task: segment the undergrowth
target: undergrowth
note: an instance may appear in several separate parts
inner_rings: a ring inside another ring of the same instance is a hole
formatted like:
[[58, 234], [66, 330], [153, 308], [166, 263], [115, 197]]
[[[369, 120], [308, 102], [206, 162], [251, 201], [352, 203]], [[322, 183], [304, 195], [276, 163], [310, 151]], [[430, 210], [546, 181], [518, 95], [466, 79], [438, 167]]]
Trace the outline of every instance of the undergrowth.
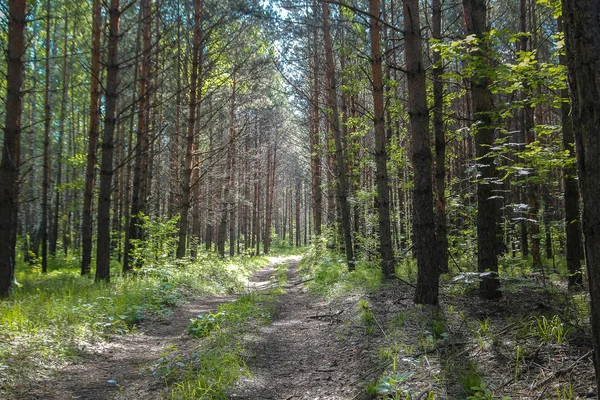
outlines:
[[249, 376], [250, 372], [245, 362], [249, 355], [242, 337], [259, 326], [269, 322], [275, 305], [276, 295], [283, 291], [279, 287], [284, 285], [287, 277], [285, 264], [280, 264], [272, 282], [272, 287], [267, 294], [250, 293], [242, 295], [237, 301], [220, 305], [217, 312], [200, 315], [189, 322], [188, 333], [193, 337], [201, 339], [191, 359], [181, 360], [176, 351], [163, 355], [154, 371], [165, 379], [170, 399], [210, 399], [214, 400], [229, 399], [227, 391], [243, 377]]
[[94, 283], [93, 278], [80, 276], [77, 258], [58, 257], [50, 260], [48, 274], [41, 274], [38, 267], [19, 263], [16, 272], [17, 284], [9, 300], [0, 302], [0, 388], [0, 395], [10, 390], [27, 377], [40, 379], [49, 368], [65, 359], [90, 349], [109, 334], [134, 332], [138, 323], [144, 319], [165, 317], [188, 296], [212, 293], [240, 291], [252, 272], [269, 262], [266, 257], [241, 257], [223, 261], [213, 254], [201, 253], [196, 259], [177, 263], [162, 260], [148, 265], [132, 274], [125, 276], [114, 274], [110, 283]]
[[395, 274], [399, 279], [383, 284], [377, 260], [357, 262], [357, 271], [348, 272], [344, 257], [331, 250], [324, 239], [310, 247], [300, 265], [305, 280], [313, 292], [328, 299], [353, 293], [359, 295], [354, 322], [369, 343], [378, 343], [371, 351], [380, 356], [381, 372], [365, 381], [365, 392], [374, 399], [490, 399], [531, 398], [576, 399], [593, 395], [594, 377], [589, 357], [584, 357], [591, 349], [589, 318], [589, 295], [584, 291], [569, 292], [566, 287], [566, 270], [563, 258], [558, 257], [542, 270], [531, 268], [531, 258], [516, 258], [509, 254], [500, 259], [500, 278], [503, 298], [495, 303], [483, 300], [478, 297], [479, 277], [468, 255], [454, 255], [450, 265], [451, 273], [442, 275], [440, 281], [440, 305], [436, 307], [416, 305], [412, 303], [417, 268], [413, 257], [403, 257], [397, 262]]
[[307, 280], [306, 284], [312, 292], [324, 297], [329, 298], [349, 293], [357, 290], [365, 292], [374, 292], [380, 288], [382, 280], [382, 275], [380, 270], [375, 264], [363, 261], [356, 262], [354, 271], [349, 273], [345, 258], [341, 255], [327, 249], [325, 241], [320, 241], [308, 248], [302, 260], [299, 265], [299, 271], [305, 280]]

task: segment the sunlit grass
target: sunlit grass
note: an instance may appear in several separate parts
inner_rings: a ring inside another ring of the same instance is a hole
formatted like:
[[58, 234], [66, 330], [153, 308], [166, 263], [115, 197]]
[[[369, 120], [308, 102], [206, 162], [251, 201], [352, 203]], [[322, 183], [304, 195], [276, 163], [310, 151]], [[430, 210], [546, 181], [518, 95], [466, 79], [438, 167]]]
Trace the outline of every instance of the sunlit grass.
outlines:
[[166, 260], [146, 267], [131, 275], [121, 276], [116, 267], [109, 283], [94, 283], [93, 278], [80, 276], [77, 258], [57, 258], [50, 261], [48, 274], [41, 274], [38, 267], [19, 263], [16, 272], [17, 284], [9, 300], [0, 301], [0, 380], [5, 390], [17, 384], [19, 380], [43, 373], [42, 369], [57, 365], [65, 358], [91, 349], [110, 334], [133, 332], [140, 321], [150, 317], [158, 318], [169, 313], [172, 308], [182, 303], [187, 296], [238, 291], [244, 287], [251, 273], [270, 262], [266, 257], [239, 257], [229, 260], [222, 260], [212, 254], [202, 252], [196, 260], [177, 263]]

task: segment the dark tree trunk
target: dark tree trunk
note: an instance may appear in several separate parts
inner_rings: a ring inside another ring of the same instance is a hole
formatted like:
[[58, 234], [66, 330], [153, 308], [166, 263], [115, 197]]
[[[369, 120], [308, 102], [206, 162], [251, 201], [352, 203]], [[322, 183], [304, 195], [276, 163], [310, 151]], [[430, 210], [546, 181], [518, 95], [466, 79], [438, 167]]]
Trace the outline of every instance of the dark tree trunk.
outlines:
[[65, 13], [65, 20], [63, 46], [64, 51], [62, 69], [63, 69], [62, 82], [62, 89], [59, 130], [57, 140], [58, 145], [56, 166], [57, 170], [56, 176], [54, 209], [51, 228], [49, 234], [49, 254], [53, 256], [56, 254], [57, 245], [59, 230], [59, 226], [61, 206], [61, 195], [63, 156], [65, 122], [67, 118], [66, 110], [68, 99], [68, 90], [69, 70], [70, 66], [67, 62], [69, 58], [67, 50], [68, 46], [68, 13]]
[[311, 117], [311, 159], [313, 214], [313, 218], [314, 232], [316, 236], [321, 236], [322, 214], [322, 179], [321, 162], [322, 156], [320, 123], [319, 112], [319, 98], [320, 94], [319, 87], [319, 64], [318, 27], [317, 29], [318, 13], [317, 0], [312, 1], [314, 23], [312, 44], [313, 48], [313, 83]]
[[431, 245], [435, 240], [435, 228], [433, 206], [432, 169], [432, 158], [430, 145], [429, 120], [427, 101], [425, 68], [423, 63], [422, 48], [422, 43], [418, 0], [404, 0], [405, 55], [407, 72], [409, 121], [412, 141], [412, 160], [414, 172], [413, 209], [414, 243], [416, 251], [418, 269], [417, 286], [415, 296], [415, 303], [438, 305], [438, 284], [439, 274], [436, 263], [435, 249]]
[[102, 142], [102, 151], [100, 185], [98, 209], [98, 222], [97, 261], [95, 280], [110, 281], [110, 203], [113, 169], [114, 135], [116, 124], [116, 110], [118, 98], [118, 77], [119, 67], [118, 52], [120, 15], [121, 13], [119, 0], [111, 0], [109, 10], [109, 28], [107, 74], [106, 94], [104, 128]]
[[295, 243], [296, 247], [300, 247], [301, 227], [301, 221], [300, 217], [301, 205], [301, 190], [302, 186], [300, 177], [299, 176], [296, 178], [295, 209], [295, 223], [296, 227], [295, 238]]
[[564, 18], [566, 46], [573, 115], [573, 127], [577, 154], [579, 181], [583, 201], [582, 224], [584, 238], [586, 266], [588, 274], [591, 305], [591, 323], [594, 348], [594, 363], [596, 374], [597, 390], [600, 391], [600, 215], [597, 211], [597, 202], [600, 197], [600, 136], [598, 132], [600, 125], [600, 44], [600, 2], [593, 0], [562, 0]]
[[23, 58], [25, 51], [26, 0], [10, 0], [8, 6], [8, 34], [7, 61], [7, 86], [4, 136], [0, 166], [0, 230], [0, 297], [5, 297], [9, 295], [14, 276], [16, 244], [19, 178], [21, 127], [23, 72]]
[[[233, 206], [230, 194], [233, 185], [234, 175], [235, 147], [234, 148], [235, 132], [235, 112], [236, 90], [237, 78], [234, 70], [233, 75], [231, 101], [229, 120], [229, 138], [227, 154], [227, 175], [222, 195], [221, 204], [220, 221], [217, 244], [219, 255], [224, 258], [225, 254], [225, 245], [227, 233], [227, 226], [230, 210]], [[233, 249], [233, 241], [232, 239], [231, 248], [231, 252]], [[233, 220], [229, 220], [230, 224], [233, 224]]]
[[[433, 85], [433, 127], [435, 139], [435, 194], [436, 216], [435, 216], [438, 262], [439, 272], [449, 272], [448, 261], [448, 246], [445, 190], [446, 160], [446, 142], [443, 117], [444, 107], [443, 81], [442, 77], [443, 73], [443, 66], [440, 53], [437, 51], [433, 51], [432, 55], [433, 69], [432, 67]], [[441, 0], [432, 0], [432, 35], [434, 39], [441, 40], [442, 36], [441, 31], [442, 13]]]
[[151, 44], [151, 17], [150, 0], [141, 0], [140, 6], [142, 37], [142, 58], [140, 64], [139, 81], [138, 120], [136, 135], [136, 141], [131, 206], [129, 226], [127, 228], [124, 249], [123, 272], [128, 274], [134, 267], [132, 263], [132, 253], [135, 247], [135, 241], [143, 238], [143, 215], [146, 211], [148, 156], [149, 146], [149, 88]]
[[[567, 269], [569, 274], [568, 281], [569, 288], [576, 289], [581, 289], [583, 286], [583, 280], [580, 259], [580, 251], [582, 240], [581, 234], [580, 211], [579, 201], [580, 197], [579, 188], [576, 175], [577, 171], [575, 166], [569, 166], [564, 168], [563, 173], [565, 189], [564, 194], [565, 225], [566, 235], [566, 253]], [[574, 162], [576, 156], [573, 123], [570, 104], [563, 101], [561, 105], [562, 129], [562, 140], [564, 149], [569, 151], [569, 157]], [[569, 90], [564, 88], [561, 92], [561, 96], [564, 100], [569, 98]], [[558, 30], [564, 33], [564, 28], [562, 18], [558, 19]], [[567, 61], [565, 56], [561, 55], [559, 59], [561, 65], [566, 65]], [[573, 82], [571, 88], [574, 92], [575, 88]]]
[[48, 217], [49, 206], [48, 202], [49, 198], [50, 176], [50, 128], [51, 120], [50, 89], [50, 81], [51, 77], [50, 70], [50, 55], [51, 31], [50, 20], [51, 2], [48, 0], [46, 3], [46, 18], [45, 63], [45, 78], [44, 101], [44, 131], [43, 154], [43, 168], [42, 191], [42, 208], [41, 233], [42, 254], [41, 265], [42, 274], [47, 272], [48, 242], [48, 225], [49, 215]]
[[374, 112], [375, 149], [374, 153], [376, 169], [377, 195], [375, 199], [375, 203], [378, 213], [381, 266], [382, 271], [385, 278], [391, 278], [394, 273], [394, 258], [390, 222], [390, 209], [389, 192], [390, 192], [387, 168], [388, 155], [386, 147], [388, 143], [385, 128], [385, 111], [383, 85], [383, 75], [381, 45], [381, 36], [379, 23], [380, 5], [379, 0], [369, 0], [370, 26], [371, 58]]
[[330, 125], [333, 132], [335, 143], [336, 164], [338, 185], [338, 202], [341, 214], [340, 217], [342, 232], [349, 272], [354, 270], [355, 264], [353, 249], [351, 223], [350, 206], [348, 200], [348, 184], [346, 160], [342, 143], [339, 114], [336, 89], [336, 74], [333, 57], [333, 47], [330, 29], [330, 15], [329, 4], [322, 1], [323, 17], [324, 45], [325, 49], [327, 86], [327, 102], [330, 109]]
[[82, 220], [82, 254], [81, 275], [89, 275], [91, 271], [92, 237], [93, 196], [95, 177], [95, 170], [99, 133], [99, 129], [100, 113], [99, 109], [100, 87], [100, 51], [102, 18], [101, 13], [101, 0], [93, 0], [92, 29], [92, 50], [91, 65], [90, 120], [86, 171]]
[[485, 70], [488, 68], [486, 59], [489, 46], [486, 42], [485, 34], [488, 30], [486, 24], [486, 0], [463, 0], [466, 35], [475, 35], [481, 42], [479, 49], [471, 53], [477, 59], [481, 66], [475, 69], [470, 81], [473, 112], [475, 120], [471, 127], [474, 129], [475, 143], [480, 175], [477, 182], [477, 235], [478, 257], [478, 270], [481, 275], [480, 288], [480, 293], [483, 298], [493, 299], [501, 296], [500, 285], [498, 278], [498, 264], [496, 252], [497, 230], [496, 206], [494, 199], [494, 183], [496, 176], [493, 156], [489, 155], [489, 150], [494, 142], [494, 134], [493, 121], [490, 113], [493, 109], [492, 96]]
[[199, 85], [198, 78], [200, 66], [202, 59], [201, 55], [203, 43], [202, 17], [204, 0], [195, 0], [193, 44], [192, 47], [192, 67], [190, 85], [190, 93], [187, 130], [185, 161], [184, 170], [182, 176], [182, 194], [179, 209], [180, 215], [178, 245], [176, 254], [178, 259], [185, 257], [187, 242], [187, 235], [189, 220], [189, 214], [191, 203], [191, 178], [193, 167], [193, 152], [196, 121], [196, 109], [198, 101], [198, 89]]

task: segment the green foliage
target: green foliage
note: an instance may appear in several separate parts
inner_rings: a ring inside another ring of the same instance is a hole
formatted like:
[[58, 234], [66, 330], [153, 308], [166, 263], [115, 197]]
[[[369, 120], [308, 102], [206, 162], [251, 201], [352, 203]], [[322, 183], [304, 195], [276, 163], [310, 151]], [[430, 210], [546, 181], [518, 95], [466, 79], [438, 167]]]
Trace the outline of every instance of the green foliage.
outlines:
[[110, 284], [96, 284], [88, 277], [80, 277], [78, 257], [50, 259], [48, 274], [42, 275], [38, 268], [18, 263], [16, 278], [19, 283], [10, 299], [0, 302], [0, 335], [4, 343], [0, 348], [0, 377], [8, 387], [18, 384], [16, 377], [32, 376], [39, 373], [40, 366], [49, 365], [92, 348], [109, 334], [134, 332], [137, 323], [150, 317], [159, 318], [169, 314], [172, 308], [180, 304], [186, 296], [222, 292], [235, 288], [242, 288], [251, 272], [267, 262], [265, 258], [257, 258], [253, 261], [243, 258], [227, 262], [207, 254], [201, 254], [197, 261], [175, 265], [170, 263], [156, 264], [151, 268], [141, 270], [138, 274], [127, 276], [113, 275]]
[[[249, 375], [249, 370], [246, 365], [244, 356], [247, 352], [243, 342], [238, 339], [259, 324], [269, 323], [275, 305], [274, 294], [279, 293], [273, 290], [267, 295], [261, 295], [254, 293], [242, 295], [239, 300], [221, 305], [216, 313], [205, 314], [201, 317], [192, 320], [187, 332], [198, 338], [204, 338], [198, 347], [197, 351], [190, 360], [183, 360], [176, 354], [171, 354], [169, 358], [155, 367], [155, 373], [161, 375], [167, 384], [170, 398], [175, 399], [228, 399], [227, 390], [233, 386], [241, 377]], [[285, 283], [284, 265], [281, 265], [276, 274], [281, 285]]]
[[197, 318], [193, 318], [191, 319], [187, 329], [188, 333], [192, 336], [198, 338], [206, 337], [214, 330], [220, 330], [219, 321], [223, 315], [221, 312], [215, 313], [201, 313]]
[[534, 320], [531, 324], [531, 330], [534, 335], [544, 342], [549, 343], [555, 343], [561, 346], [571, 331], [571, 328], [565, 326], [561, 319], [558, 315], [553, 315], [550, 320], [544, 316], [538, 317], [534, 317]]
[[382, 274], [380, 269], [370, 264], [363, 262], [356, 263], [356, 269], [349, 273], [343, 256], [326, 249], [326, 243], [322, 240], [310, 246], [300, 264], [300, 272], [307, 279], [313, 279], [307, 284], [311, 290], [321, 295], [328, 297], [339, 295], [357, 290], [360, 291], [371, 292], [376, 290], [380, 287], [382, 279]]
[[169, 219], [165, 217], [154, 217], [152, 220], [148, 215], [140, 214], [139, 219], [141, 223], [144, 234], [144, 239], [131, 239], [133, 265], [149, 264], [150, 266], [156, 263], [163, 262], [174, 254], [177, 247], [178, 239], [178, 227], [179, 215]]
[[[493, 391], [488, 388], [486, 384], [482, 383], [481, 384], [471, 387], [470, 390], [472, 394], [467, 397], [467, 400], [491, 400], [499, 398], [494, 395]], [[504, 396], [500, 400], [510, 400], [510, 397]]]

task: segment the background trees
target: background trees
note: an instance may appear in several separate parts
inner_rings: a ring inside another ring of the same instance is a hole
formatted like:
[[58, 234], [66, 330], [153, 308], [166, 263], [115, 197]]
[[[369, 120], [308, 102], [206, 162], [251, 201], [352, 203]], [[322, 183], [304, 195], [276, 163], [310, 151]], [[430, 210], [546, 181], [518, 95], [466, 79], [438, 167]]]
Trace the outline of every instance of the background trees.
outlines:
[[[100, 279], [108, 278], [110, 263], [122, 263], [123, 272], [144, 267], [136, 246], [148, 239], [143, 227], [146, 221], [178, 220], [178, 247], [173, 255], [181, 259], [197, 257], [200, 251], [217, 250], [222, 257], [243, 253], [257, 254], [287, 242], [295, 246], [318, 240], [345, 254], [350, 268], [357, 262], [378, 263], [387, 277], [394, 274], [394, 266], [411, 265], [413, 255], [418, 265], [419, 302], [435, 304], [440, 272], [472, 271], [476, 256], [483, 297], [497, 298], [503, 269], [516, 266], [545, 276], [562, 261], [561, 244], [567, 243], [572, 287], [579, 285], [579, 236], [568, 108], [563, 40], [557, 24], [560, 10], [554, 2], [500, 2], [492, 10], [479, 1], [466, 1], [454, 8], [444, 2], [282, 1], [266, 7], [259, 1], [143, 1], [124, 4], [59, 0], [33, 4], [25, 22], [20, 112], [12, 79], [0, 79], [1, 88], [7, 95], [0, 111], [6, 121], [3, 147], [7, 161], [15, 157], [11, 139], [21, 143], [24, 150], [18, 175], [3, 183], [6, 204], [16, 204], [20, 258], [34, 265], [65, 257], [80, 259], [82, 275], [95, 270]], [[19, 25], [6, 10], [3, 14], [8, 48], [12, 45], [10, 33]], [[0, 65], [6, 76], [17, 73], [12, 55]], [[16, 242], [7, 228], [8, 253]], [[120, 34], [115, 34], [115, 15], [119, 16]], [[3, 284], [11, 284], [8, 271]]]

